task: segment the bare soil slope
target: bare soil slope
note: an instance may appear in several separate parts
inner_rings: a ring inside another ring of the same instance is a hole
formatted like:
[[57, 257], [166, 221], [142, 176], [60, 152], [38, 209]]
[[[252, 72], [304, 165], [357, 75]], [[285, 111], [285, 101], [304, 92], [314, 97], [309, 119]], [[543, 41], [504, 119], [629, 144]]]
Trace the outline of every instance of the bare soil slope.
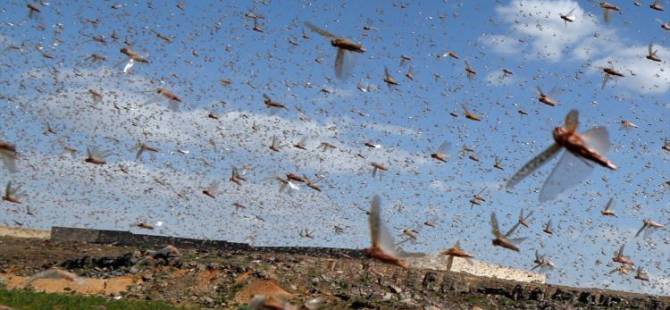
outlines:
[[[252, 296], [262, 294], [280, 300], [288, 300], [294, 305], [305, 305], [311, 308], [368, 308], [423, 309], [433, 307], [441, 309], [471, 309], [476, 306], [485, 309], [526, 309], [615, 308], [667, 309], [670, 305], [670, 298], [596, 289], [584, 289], [481, 278], [458, 273], [412, 269], [407, 270], [377, 262], [361, 256], [331, 251], [325, 253], [292, 251], [288, 249], [273, 251], [252, 249], [180, 249], [177, 256], [163, 252], [136, 246], [122, 246], [8, 237], [0, 237], [0, 284], [10, 289], [26, 287], [51, 292], [76, 292], [84, 294], [97, 294], [119, 298], [159, 300], [178, 305], [211, 308], [237, 308], [247, 303]], [[36, 279], [31, 276], [53, 267], [76, 274], [78, 279], [69, 279], [66, 275]]]

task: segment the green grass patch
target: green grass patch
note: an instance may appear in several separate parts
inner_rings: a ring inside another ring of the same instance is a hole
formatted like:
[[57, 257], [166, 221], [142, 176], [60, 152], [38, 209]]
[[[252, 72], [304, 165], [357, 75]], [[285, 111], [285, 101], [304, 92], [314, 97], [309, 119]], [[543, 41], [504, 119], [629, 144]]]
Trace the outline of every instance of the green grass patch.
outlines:
[[179, 309], [165, 303], [152, 301], [130, 300], [111, 300], [107, 298], [99, 296], [89, 296], [69, 294], [63, 294], [45, 293], [26, 290], [10, 290], [0, 289], [0, 305], [8, 306], [17, 309], [35, 310], [50, 309], [57, 309], [61, 310], [72, 309], [104, 309], [108, 310], [119, 309], [134, 309], [139, 310], [162, 309]]
[[484, 296], [471, 295], [467, 295], [463, 297], [463, 301], [468, 304], [473, 305], [480, 306], [484, 307], [488, 305], [488, 301], [486, 297]]

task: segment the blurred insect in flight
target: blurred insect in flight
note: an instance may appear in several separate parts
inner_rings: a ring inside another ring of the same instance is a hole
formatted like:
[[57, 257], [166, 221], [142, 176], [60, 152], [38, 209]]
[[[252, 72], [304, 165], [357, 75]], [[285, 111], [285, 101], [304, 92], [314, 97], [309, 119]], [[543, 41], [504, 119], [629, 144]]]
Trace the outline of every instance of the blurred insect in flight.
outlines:
[[20, 187], [13, 187], [10, 181], [6, 185], [4, 194], [2, 198], [5, 202], [6, 201], [13, 203], [20, 204], [21, 202], [18, 196], [19, 195], [18, 193], [20, 189]]
[[206, 188], [202, 191], [203, 194], [215, 200], [218, 192], [219, 183], [216, 181], [214, 181]]
[[544, 255], [540, 255], [538, 251], [536, 249], [535, 254], [535, 258], [534, 263], [535, 263], [534, 267], [531, 268], [531, 272], [532, 271], [539, 268], [539, 270], [553, 269], [555, 267], [554, 263], [550, 260]]
[[635, 235], [635, 237], [638, 237], [643, 231], [645, 232], [645, 236], [643, 237], [647, 238], [652, 232], [665, 226], [664, 224], [661, 224], [653, 220], [649, 219], [645, 219], [644, 218], [642, 227], [639, 229]]
[[565, 147], [566, 151], [542, 186], [540, 197], [541, 202], [552, 200], [562, 192], [586, 179], [592, 170], [594, 163], [615, 171], [618, 167], [605, 157], [610, 145], [607, 130], [603, 127], [593, 128], [582, 134], [576, 131], [579, 124], [578, 113], [575, 109], [567, 114], [563, 127], [556, 127], [553, 132], [553, 136], [555, 143], [527, 163], [507, 181], [506, 186], [509, 190], [545, 163], [554, 157]]
[[664, 9], [662, 5], [662, 0], [656, 0], [651, 4], [649, 6], [650, 8], [657, 11], [664, 11]]
[[610, 11], [613, 11], [620, 12], [620, 8], [617, 6], [607, 2], [604, 1], [599, 4], [600, 6], [603, 10], [603, 17], [605, 22], [608, 23], [610, 20]]
[[451, 146], [449, 142], [445, 141], [438, 148], [435, 152], [430, 155], [431, 157], [432, 158], [442, 162], [446, 162], [448, 158], [448, 152]]
[[547, 94], [543, 92], [543, 90], [539, 87], [537, 87], [537, 98], [540, 102], [552, 107], [557, 105], [558, 103], [558, 101], [551, 97]]
[[139, 63], [145, 63], [145, 64], [149, 62], [147, 59], [131, 49], [130, 47], [125, 47], [121, 49], [120, 48], [120, 52], [128, 57], [128, 59], [126, 65], [124, 66], [123, 73], [128, 73], [131, 68], [133, 67], [136, 62]]
[[648, 47], [648, 53], [645, 58], [649, 60], [657, 62], [661, 62], [662, 61], [657, 55], [658, 50], [653, 50], [653, 43], [650, 43]]
[[145, 152], [159, 153], [159, 149], [155, 147], [148, 145], [144, 143], [138, 143], [135, 148], [137, 151], [135, 160], [139, 160], [142, 158], [142, 154]]
[[619, 264], [632, 266], [635, 265], [634, 261], [633, 261], [628, 257], [624, 255], [624, 250], [625, 244], [618, 249], [618, 250], [614, 252], [614, 256], [612, 257], [612, 261]]
[[390, 87], [391, 86], [395, 86], [399, 85], [399, 82], [392, 76], [391, 75], [388, 69], [385, 66], [384, 77], [383, 81]]
[[446, 267], [447, 271], [451, 271], [453, 264], [454, 258], [457, 257], [465, 259], [468, 263], [472, 265], [472, 261], [473, 255], [463, 250], [460, 246], [460, 241], [456, 241], [455, 245], [440, 253], [447, 256], [448, 256], [447, 265]]
[[381, 172], [384, 172], [388, 170], [388, 168], [384, 165], [380, 163], [374, 162], [372, 162], [371, 165], [373, 168], [372, 172], [372, 176], [375, 177], [378, 173], [380, 177], [381, 179]]
[[566, 14], [559, 14], [561, 19], [564, 20], [564, 23], [567, 27], [567, 23], [571, 23], [575, 21], [576, 17], [572, 14], [575, 10], [575, 8], [573, 8]]
[[85, 160], [85, 162], [97, 165], [102, 165], [106, 164], [106, 162], [105, 158], [108, 154], [106, 152], [102, 152], [94, 148], [87, 148], [87, 156]]
[[409, 265], [405, 259], [401, 258], [399, 254], [392, 237], [381, 221], [381, 199], [379, 196], [375, 195], [372, 201], [369, 213], [369, 224], [372, 244], [370, 248], [365, 249], [364, 251], [369, 257], [374, 258], [387, 263], [393, 264], [407, 269]]
[[18, 159], [18, 154], [15, 145], [11, 143], [4, 141], [0, 140], [0, 158], [2, 161], [4, 166], [9, 172], [13, 173], [18, 171], [16, 164], [16, 160]]
[[346, 52], [365, 53], [366, 51], [362, 44], [355, 43], [351, 40], [343, 37], [337, 36], [323, 29], [316, 26], [309, 22], [305, 22], [305, 25], [311, 30], [329, 39], [332, 46], [338, 48], [338, 50], [335, 62], [335, 68], [336, 76], [341, 79], [346, 77], [344, 60]]
[[614, 77], [624, 77], [626, 76], [622, 73], [613, 68], [608, 67], [602, 68], [603, 74], [603, 81], [600, 89], [604, 89], [604, 86], [605, 88], [607, 82]]
[[465, 65], [465, 69], [464, 70], [466, 73], [468, 79], [472, 80], [476, 77], [477, 73], [470, 65], [467, 61], [464, 61]]
[[604, 209], [600, 213], [604, 216], [611, 216], [616, 217], [616, 214], [613, 209], [613, 198], [610, 198]]
[[513, 251], [519, 252], [520, 250], [518, 246], [521, 242], [525, 240], [526, 238], [509, 239], [518, 227], [520, 223], [516, 223], [507, 233], [503, 235], [500, 230], [495, 212], [491, 214], [491, 222], [492, 234], [495, 236], [491, 243], [495, 246], [499, 246]]

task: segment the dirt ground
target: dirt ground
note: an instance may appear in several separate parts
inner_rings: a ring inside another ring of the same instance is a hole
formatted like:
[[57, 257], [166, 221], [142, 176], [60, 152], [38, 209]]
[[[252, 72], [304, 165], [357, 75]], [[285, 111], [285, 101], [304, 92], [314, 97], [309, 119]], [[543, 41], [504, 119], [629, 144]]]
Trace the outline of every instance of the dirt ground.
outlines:
[[[353, 257], [338, 253], [302, 254], [283, 251], [178, 249], [178, 255], [137, 247], [79, 243], [0, 236], [0, 285], [10, 289], [27, 287], [37, 290], [52, 292], [72, 292], [103, 295], [111, 297], [162, 301], [186, 307], [235, 309], [246, 304], [256, 295], [268, 296], [266, 304], [287, 302], [310, 309], [326, 308], [463, 309], [529, 309], [620, 308], [665, 309], [670, 306], [670, 298], [605, 290], [577, 288], [499, 280], [433, 270], [403, 269], [361, 257]], [[54, 271], [45, 276], [33, 277], [44, 270]]]

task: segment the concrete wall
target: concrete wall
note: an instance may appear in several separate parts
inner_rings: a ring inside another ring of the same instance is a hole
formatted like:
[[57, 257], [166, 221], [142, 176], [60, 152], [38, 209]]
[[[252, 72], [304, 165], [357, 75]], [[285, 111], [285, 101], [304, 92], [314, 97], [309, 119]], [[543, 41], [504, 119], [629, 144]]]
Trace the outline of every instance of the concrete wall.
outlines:
[[[546, 275], [519, 269], [512, 268], [471, 259], [472, 264], [468, 263], [465, 259], [455, 257], [453, 262], [451, 271], [456, 272], [461, 272], [471, 274], [476, 276], [489, 277], [524, 282], [545, 283], [546, 279]], [[412, 267], [417, 268], [439, 270], [446, 270], [448, 256], [437, 254], [431, 254], [420, 257], [411, 257], [407, 259]]]

